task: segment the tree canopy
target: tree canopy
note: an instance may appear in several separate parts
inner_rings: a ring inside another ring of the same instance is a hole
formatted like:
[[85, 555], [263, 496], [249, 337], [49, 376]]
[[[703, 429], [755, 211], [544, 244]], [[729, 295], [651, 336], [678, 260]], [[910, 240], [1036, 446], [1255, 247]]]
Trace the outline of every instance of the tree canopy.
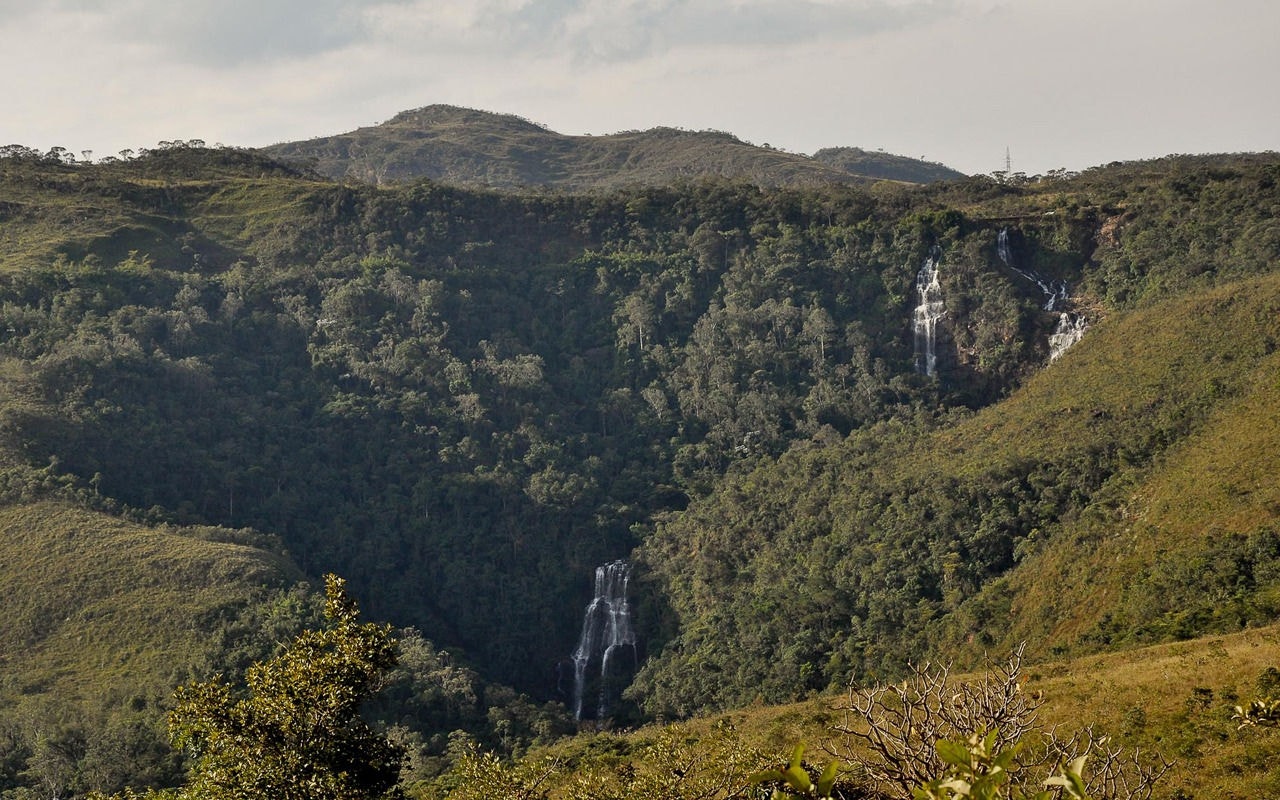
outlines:
[[360, 621], [358, 609], [338, 576], [326, 577], [325, 628], [303, 632], [279, 654], [265, 662], [252, 665], [247, 674], [248, 695], [238, 698], [232, 687], [220, 680], [192, 684], [179, 689], [170, 719], [173, 741], [194, 757], [190, 778], [181, 796], [206, 800], [365, 800], [400, 797], [398, 784], [405, 751], [360, 718], [361, 705], [376, 691], [396, 662], [396, 643], [389, 626]]

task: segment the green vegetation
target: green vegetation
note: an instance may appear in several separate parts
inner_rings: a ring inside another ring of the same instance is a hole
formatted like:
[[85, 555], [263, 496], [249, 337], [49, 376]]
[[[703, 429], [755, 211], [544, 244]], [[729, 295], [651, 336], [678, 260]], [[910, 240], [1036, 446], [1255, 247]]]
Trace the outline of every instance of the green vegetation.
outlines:
[[287, 585], [300, 577], [295, 567], [267, 548], [265, 537], [222, 529], [149, 527], [57, 502], [11, 503], [0, 510], [0, 582], [5, 588], [5, 622], [0, 628], [0, 793], [39, 789], [43, 796], [82, 795], [88, 789], [116, 790], [128, 783], [172, 783], [181, 765], [164, 743], [163, 716], [174, 686], [197, 675], [237, 665], [240, 657], [256, 657], [274, 643], [258, 639], [273, 632], [266, 612], [278, 623], [283, 621]]
[[820, 152], [812, 158], [747, 143], [725, 132], [660, 128], [598, 136], [570, 136], [556, 133], [523, 118], [449, 106], [435, 105], [401, 113], [385, 123], [334, 136], [273, 145], [262, 152], [285, 161], [311, 164], [323, 176], [381, 184], [427, 178], [452, 184], [493, 188], [550, 187], [573, 190], [606, 190], [714, 178], [748, 181], [761, 186], [819, 187], [823, 185], [888, 180], [921, 183], [962, 178], [962, 174], [941, 166], [904, 157], [844, 148]]
[[326, 578], [326, 628], [303, 632], [274, 658], [251, 667], [246, 676], [250, 696], [236, 700], [230, 687], [218, 680], [181, 687], [169, 721], [175, 743], [195, 756], [191, 777], [179, 796], [210, 799], [312, 800], [395, 797], [405, 751], [374, 730], [360, 717], [361, 706], [378, 688], [396, 661], [396, 644], [389, 627], [360, 621], [358, 609], [346, 592], [342, 580], [331, 575]]
[[[811, 796], [795, 789], [802, 768], [813, 787], [834, 761], [841, 766], [830, 792], [833, 797], [910, 797], [932, 781], [961, 778], [972, 787], [981, 780], [1005, 796], [1028, 796], [1080, 780], [1087, 797], [1226, 798], [1242, 800], [1275, 793], [1280, 760], [1275, 727], [1237, 725], [1233, 698], [1275, 685], [1280, 630], [1274, 626], [1226, 636], [1136, 649], [1117, 654], [1044, 662], [1021, 669], [1011, 683], [1001, 668], [965, 675], [926, 665], [898, 684], [848, 688], [843, 698], [827, 695], [784, 707], [758, 705], [678, 725], [642, 728], [631, 732], [582, 734], [511, 762], [477, 753], [451, 774], [410, 793], [420, 797], [654, 798], [747, 798]], [[895, 738], [928, 762], [917, 764], [927, 779], [877, 793], [871, 785], [868, 766], [897, 771], [917, 757], [893, 750], [883, 755], [859, 743], [873, 739], [867, 718], [851, 707], [868, 709], [884, 738]], [[1002, 716], [1011, 746], [996, 745], [991, 712]], [[952, 710], [955, 693], [977, 703]], [[958, 728], [935, 725], [944, 715], [962, 723]], [[796, 741], [809, 741], [796, 770]], [[899, 689], [913, 712], [903, 716]], [[975, 723], [987, 731], [976, 738], [968, 732]], [[998, 760], [1008, 780], [989, 769]], [[925, 723], [926, 728], [899, 726], [906, 721]]]
[[[234, 674], [316, 619], [316, 598], [298, 581], [338, 570], [373, 616], [403, 626], [399, 665], [368, 712], [407, 753], [410, 791], [466, 790], [494, 769], [540, 792], [549, 772], [535, 760], [507, 761], [574, 729], [564, 712], [567, 668], [594, 566], [631, 553], [644, 665], [612, 724], [624, 725], [812, 696], [856, 680], [894, 680], [923, 658], [943, 652], [963, 668], [1023, 639], [1035, 661], [1270, 625], [1280, 613], [1277, 381], [1280, 295], [1280, 160], [1272, 155], [1174, 158], [1035, 179], [1008, 175], [911, 187], [889, 183], [778, 188], [713, 180], [572, 194], [479, 191], [429, 182], [339, 185], [246, 151], [174, 144], [102, 165], [6, 147], [0, 165], [0, 511], [13, 616], [0, 706], [20, 721], [0, 731], [0, 791], [54, 791], [119, 790], [131, 771], [152, 785], [173, 784], [182, 764], [153, 748], [164, 700], [176, 683]], [[803, 736], [757, 748], [728, 734], [709, 752], [675, 730], [624, 747], [685, 754], [714, 789], [729, 758], [749, 777]], [[917, 375], [910, 327], [917, 270], [936, 252], [946, 311], [936, 376]], [[1058, 314], [1020, 270], [1070, 285], [1069, 309], [1093, 324], [1083, 342], [1046, 367]], [[642, 767], [596, 774], [618, 796], [658, 790], [671, 775]], [[111, 750], [88, 734], [128, 726], [140, 755], [108, 774]], [[1012, 248], [1012, 268], [996, 252], [1001, 230]]]
[[873, 152], [854, 147], [823, 148], [813, 154], [813, 159], [823, 164], [843, 170], [851, 174], [870, 178], [923, 184], [939, 181], [962, 180], [965, 175], [944, 165], [877, 151]]

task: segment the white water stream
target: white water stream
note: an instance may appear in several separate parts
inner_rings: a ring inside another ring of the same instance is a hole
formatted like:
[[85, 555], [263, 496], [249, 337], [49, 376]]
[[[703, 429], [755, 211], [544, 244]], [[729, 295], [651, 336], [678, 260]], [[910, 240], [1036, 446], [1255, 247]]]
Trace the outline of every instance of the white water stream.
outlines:
[[917, 275], [916, 284], [917, 303], [913, 313], [913, 323], [915, 366], [916, 372], [933, 377], [937, 368], [937, 338], [938, 327], [945, 313], [938, 271], [941, 258], [940, 250], [935, 248], [926, 259]]
[[610, 704], [635, 669], [636, 655], [636, 638], [632, 625], [627, 591], [630, 575], [630, 565], [623, 559], [596, 568], [594, 596], [585, 613], [580, 640], [573, 656], [575, 674], [573, 700], [575, 718], [582, 721], [584, 712], [584, 699], [588, 692], [588, 686], [598, 685], [595, 719], [602, 719], [607, 715]]
[[[1053, 311], [1069, 301], [1068, 287], [1064, 281], [1055, 281], [1017, 266], [1009, 239], [1008, 228], [1002, 228], [997, 235], [997, 255], [1008, 268], [1038, 286], [1046, 296], [1043, 308], [1047, 311]], [[1049, 336], [1049, 361], [1054, 361], [1070, 347], [1080, 340], [1089, 327], [1088, 322], [1083, 316], [1065, 311], [1059, 311], [1059, 321], [1054, 333]]]

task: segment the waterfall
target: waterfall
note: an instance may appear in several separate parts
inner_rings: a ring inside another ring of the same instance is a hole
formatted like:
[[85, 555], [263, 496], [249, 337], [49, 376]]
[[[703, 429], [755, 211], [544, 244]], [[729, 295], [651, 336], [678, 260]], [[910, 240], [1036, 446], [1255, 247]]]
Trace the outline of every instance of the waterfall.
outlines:
[[1063, 312], [1060, 316], [1058, 325], [1054, 333], [1049, 336], [1050, 361], [1056, 360], [1070, 347], [1082, 338], [1088, 327], [1087, 320], [1082, 316]]
[[1002, 228], [999, 232], [997, 238], [997, 254], [1001, 261], [1010, 269], [1022, 277], [1038, 286], [1046, 298], [1042, 308], [1047, 311], [1053, 311], [1058, 305], [1067, 301], [1068, 297], [1068, 290], [1065, 281], [1055, 281], [1032, 271], [1023, 269], [1016, 264], [1010, 241], [1008, 228]]
[[572, 658], [574, 663], [574, 685], [573, 702], [575, 719], [583, 720], [584, 698], [588, 693], [589, 684], [598, 684], [596, 719], [602, 719], [607, 715], [610, 701], [616, 698], [636, 667], [636, 637], [632, 628], [627, 591], [631, 566], [623, 559], [596, 568], [593, 599], [586, 610], [580, 640]]
[[925, 261], [917, 276], [916, 289], [918, 301], [913, 314], [913, 327], [915, 350], [915, 364], [916, 372], [929, 376], [935, 375], [937, 363], [937, 328], [944, 314], [942, 293], [938, 273], [941, 251], [936, 246]]
[[1013, 267], [1013, 257], [1011, 248], [1009, 242], [1008, 228], [1003, 228], [998, 232], [997, 245], [997, 255], [1006, 266]]
[[[1002, 228], [998, 233], [996, 246], [998, 257], [1007, 267], [1026, 279], [1036, 284], [1046, 296], [1043, 306], [1044, 311], [1053, 311], [1069, 301], [1069, 292], [1065, 281], [1053, 281], [1034, 272], [1022, 269], [1016, 265], [1010, 241], [1008, 228]], [[1087, 321], [1083, 316], [1063, 311], [1059, 313], [1059, 321], [1055, 332], [1049, 336], [1050, 361], [1056, 360], [1071, 346], [1081, 339], [1088, 327]]]

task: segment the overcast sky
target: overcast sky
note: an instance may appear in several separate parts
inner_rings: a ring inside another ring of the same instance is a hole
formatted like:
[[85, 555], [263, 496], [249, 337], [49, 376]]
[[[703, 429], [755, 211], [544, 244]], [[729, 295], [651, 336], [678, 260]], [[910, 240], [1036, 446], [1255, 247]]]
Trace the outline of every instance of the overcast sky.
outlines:
[[1015, 170], [1031, 173], [1176, 153], [1280, 150], [1280, 0], [0, 0], [0, 143], [94, 151], [96, 157], [179, 138], [250, 147], [337, 133], [386, 120], [400, 111], [440, 102], [519, 115], [566, 134], [599, 134], [658, 126], [728, 130], [749, 141], [807, 154], [826, 146], [851, 145], [928, 158], [973, 174], [1003, 169], [1007, 146]]

